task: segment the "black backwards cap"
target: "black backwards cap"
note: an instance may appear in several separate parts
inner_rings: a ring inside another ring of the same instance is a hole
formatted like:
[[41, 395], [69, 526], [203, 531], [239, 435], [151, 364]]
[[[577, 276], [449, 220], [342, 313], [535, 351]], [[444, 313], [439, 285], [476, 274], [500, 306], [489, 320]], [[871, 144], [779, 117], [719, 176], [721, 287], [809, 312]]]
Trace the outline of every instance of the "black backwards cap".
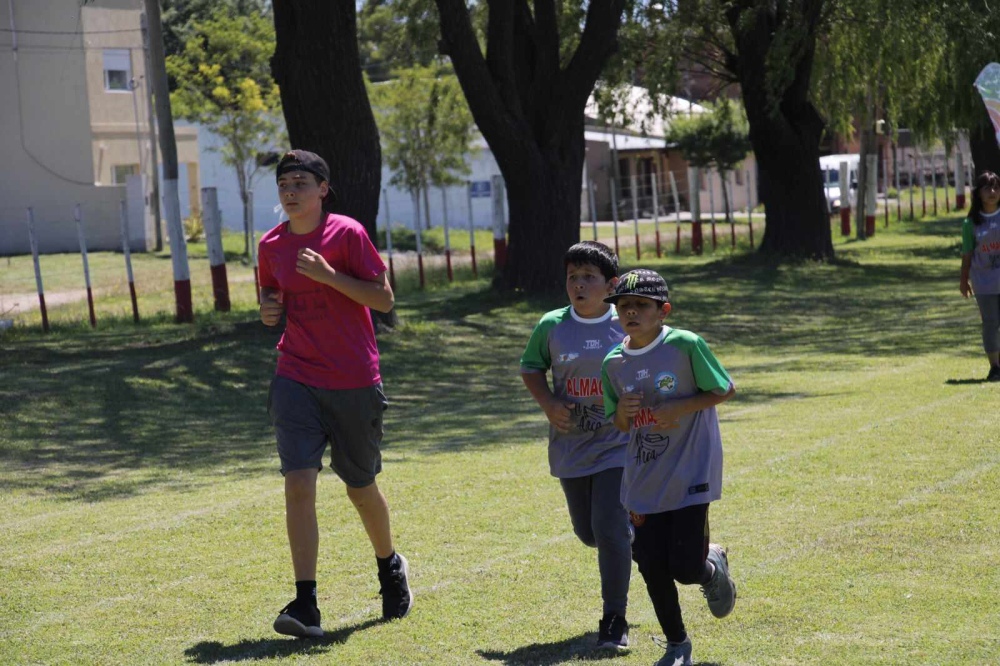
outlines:
[[647, 269], [636, 269], [626, 273], [621, 276], [613, 294], [605, 298], [605, 302], [615, 304], [622, 296], [638, 296], [648, 298], [663, 303], [669, 301], [669, 291], [665, 281], [657, 272]]
[[305, 171], [313, 174], [322, 182], [329, 182], [329, 167], [323, 158], [312, 152], [301, 150], [293, 150], [284, 154], [278, 162], [276, 170], [276, 179], [289, 171]]

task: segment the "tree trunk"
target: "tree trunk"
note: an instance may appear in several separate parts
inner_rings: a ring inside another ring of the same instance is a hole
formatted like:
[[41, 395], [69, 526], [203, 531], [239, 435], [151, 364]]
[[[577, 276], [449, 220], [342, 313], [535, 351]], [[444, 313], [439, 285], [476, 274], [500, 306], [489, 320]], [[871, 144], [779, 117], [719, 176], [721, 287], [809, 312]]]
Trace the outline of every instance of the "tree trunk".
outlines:
[[[279, 87], [291, 147], [313, 151], [322, 156], [330, 166], [330, 184], [335, 196], [328, 197], [324, 207], [330, 212], [346, 215], [360, 221], [374, 242], [381, 184], [381, 152], [378, 132], [363, 80], [358, 50], [355, 3], [351, 0], [275, 0], [273, 7], [276, 35], [276, 48], [271, 63], [272, 74]], [[391, 326], [395, 323], [395, 312], [384, 315], [372, 311], [378, 327]]]
[[582, 127], [577, 141], [555, 146], [548, 152], [534, 151], [530, 154], [524, 154], [517, 163], [501, 164], [501, 170], [512, 175], [506, 179], [511, 224], [506, 268], [498, 283], [504, 289], [523, 289], [531, 292], [544, 291], [557, 291], [565, 286], [565, 271], [561, 258], [566, 249], [580, 240], [580, 195], [584, 145]]
[[[822, 0], [803, 2], [803, 25], [795, 26], [780, 23], [780, 18], [748, 1], [733, 5], [726, 13], [737, 51], [727, 65], [739, 80], [750, 128], [749, 136], [760, 171], [760, 198], [765, 207], [766, 226], [759, 252], [779, 257], [818, 259], [831, 259], [834, 253], [821, 169], [819, 165], [819, 145], [825, 124], [808, 97], [815, 50], [815, 33], [822, 7]], [[777, 41], [787, 38], [791, 30], [799, 41], [795, 62], [788, 63], [793, 77], [778, 90], [778, 99], [771, 98], [775, 83], [769, 77]]]
[[995, 130], [984, 107], [982, 107], [980, 122], [969, 131], [970, 148], [973, 162], [973, 177], [985, 171], [991, 171], [1000, 175], [1000, 146], [996, 137]]
[[490, 2], [485, 54], [478, 41], [464, 0], [436, 0], [441, 23], [441, 52], [449, 56], [478, 127], [490, 147], [504, 177], [510, 216], [507, 264], [495, 284], [503, 289], [537, 291], [562, 289], [566, 276], [560, 258], [568, 247], [580, 239], [580, 197], [584, 150], [583, 109], [603, 66], [617, 48], [617, 32], [624, 10], [624, 0], [591, 0], [577, 48], [566, 65], [560, 65], [560, 40], [572, 37], [560, 34], [557, 7], [554, 0], [535, 0], [532, 11], [526, 3]]

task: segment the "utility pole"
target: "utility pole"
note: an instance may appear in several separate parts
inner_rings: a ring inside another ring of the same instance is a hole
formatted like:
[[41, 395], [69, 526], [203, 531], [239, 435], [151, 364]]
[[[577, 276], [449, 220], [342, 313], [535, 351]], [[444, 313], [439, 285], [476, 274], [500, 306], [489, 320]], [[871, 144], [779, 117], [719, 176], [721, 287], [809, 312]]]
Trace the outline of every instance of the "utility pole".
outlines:
[[163, 250], [163, 230], [159, 199], [159, 159], [156, 139], [155, 118], [153, 99], [149, 34], [148, 33], [148, 22], [146, 14], [142, 13], [140, 17], [143, 46], [144, 65], [146, 74], [143, 84], [146, 100], [150, 141], [151, 186], [150, 205], [155, 221], [155, 250], [159, 252]]
[[176, 322], [181, 323], [193, 321], [193, 313], [190, 278], [185, 237], [180, 215], [178, 184], [179, 175], [176, 145], [168, 89], [159, 0], [145, 0], [149, 36], [151, 68], [149, 74], [154, 96], [164, 168], [163, 207], [168, 229], [174, 278], [176, 310]]

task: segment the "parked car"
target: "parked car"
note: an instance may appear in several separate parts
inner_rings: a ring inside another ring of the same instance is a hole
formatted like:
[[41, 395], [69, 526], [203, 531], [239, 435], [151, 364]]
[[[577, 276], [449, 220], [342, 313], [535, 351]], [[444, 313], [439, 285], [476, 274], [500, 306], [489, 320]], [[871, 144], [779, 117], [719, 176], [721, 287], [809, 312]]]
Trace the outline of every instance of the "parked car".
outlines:
[[840, 209], [843, 198], [840, 180], [840, 166], [841, 162], [847, 162], [848, 166], [849, 189], [847, 197], [847, 205], [853, 205], [857, 187], [857, 176], [860, 160], [859, 154], [835, 154], [820, 157], [820, 165], [823, 177], [827, 206], [830, 213], [836, 212]]

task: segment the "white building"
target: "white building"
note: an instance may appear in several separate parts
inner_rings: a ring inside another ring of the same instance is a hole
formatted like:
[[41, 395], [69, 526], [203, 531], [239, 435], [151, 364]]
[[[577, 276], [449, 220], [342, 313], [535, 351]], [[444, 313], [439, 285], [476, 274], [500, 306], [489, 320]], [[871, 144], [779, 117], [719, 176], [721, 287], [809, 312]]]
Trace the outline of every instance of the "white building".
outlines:
[[[640, 217], [647, 218], [653, 214], [653, 182], [656, 186], [657, 213], [665, 216], [674, 214], [673, 181], [681, 210], [690, 212], [689, 169], [679, 152], [663, 138], [666, 131], [663, 118], [653, 115], [644, 89], [633, 88], [626, 106], [633, 120], [614, 130], [604, 126], [596, 119], [596, 107], [591, 99], [586, 110], [584, 188], [581, 192], [581, 221], [612, 220], [611, 186], [617, 158], [617, 212], [619, 220], [631, 219], [634, 177], [636, 209]], [[430, 226], [442, 227], [446, 210], [450, 227], [459, 230], [468, 228], [470, 214], [476, 228], [489, 228], [492, 224], [492, 203], [489, 195], [470, 199], [468, 186], [463, 184], [428, 193]], [[201, 127], [199, 135], [203, 185], [216, 187], [224, 227], [242, 229], [242, 209], [237, 182], [232, 167], [223, 164], [220, 155], [211, 148], [218, 145], [220, 139]], [[384, 229], [388, 218], [395, 224], [411, 228], [417, 216], [410, 193], [391, 185], [391, 172], [384, 166], [381, 179], [384, 190], [379, 206], [378, 228]], [[258, 232], [267, 230], [282, 219], [272, 167], [263, 169], [254, 184], [254, 226]], [[755, 172], [756, 167], [752, 153], [739, 170], [727, 176], [731, 210], [740, 210], [757, 205], [754, 176], [748, 183], [747, 175]], [[501, 172], [486, 142], [478, 134], [467, 160], [470, 173], [464, 178], [480, 187]], [[724, 210], [720, 175], [714, 173], [702, 173], [698, 195], [701, 213], [704, 217], [711, 211], [720, 217]], [[705, 112], [705, 108], [681, 98], [665, 98], [663, 105], [672, 114]], [[586, 185], [593, 182], [595, 206], [592, 211]], [[424, 203], [421, 199], [421, 220], [424, 216]]]

